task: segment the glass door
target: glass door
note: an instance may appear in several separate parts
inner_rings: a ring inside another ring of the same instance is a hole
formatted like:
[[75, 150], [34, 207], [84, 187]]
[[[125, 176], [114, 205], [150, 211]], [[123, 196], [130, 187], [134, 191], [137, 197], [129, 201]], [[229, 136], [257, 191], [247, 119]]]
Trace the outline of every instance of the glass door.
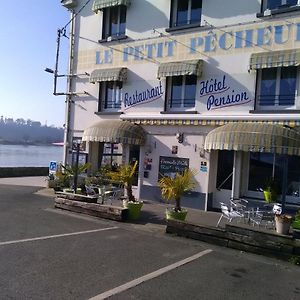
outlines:
[[[270, 153], [264, 153], [250, 152], [249, 169], [249, 174], [248, 189], [247, 196], [254, 197], [254, 198], [263, 199], [263, 188], [266, 181], [272, 177], [278, 182], [280, 194], [281, 194], [283, 173], [284, 159], [283, 155], [279, 155]], [[286, 202], [293, 203], [300, 203], [299, 193], [300, 187], [300, 157], [296, 156], [288, 156], [288, 172], [287, 189]], [[280, 202], [280, 195], [278, 199]]]

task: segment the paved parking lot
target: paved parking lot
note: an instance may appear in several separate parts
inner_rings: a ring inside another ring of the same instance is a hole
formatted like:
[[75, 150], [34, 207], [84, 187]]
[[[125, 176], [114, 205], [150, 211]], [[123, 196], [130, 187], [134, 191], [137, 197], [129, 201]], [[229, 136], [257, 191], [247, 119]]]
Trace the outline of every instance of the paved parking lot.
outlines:
[[286, 299], [300, 299], [300, 268], [287, 263], [185, 239], [166, 235], [156, 226], [151, 230], [143, 224], [125, 224], [74, 214], [53, 209], [53, 199], [36, 193], [39, 187], [17, 186], [0, 184], [0, 299], [91, 299], [104, 299], [108, 297], [112, 299]]

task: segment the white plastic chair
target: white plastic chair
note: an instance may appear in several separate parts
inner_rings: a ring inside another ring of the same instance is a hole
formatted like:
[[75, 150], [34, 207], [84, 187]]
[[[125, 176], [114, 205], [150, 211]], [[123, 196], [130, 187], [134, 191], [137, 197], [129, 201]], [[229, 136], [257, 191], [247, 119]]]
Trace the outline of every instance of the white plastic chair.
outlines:
[[225, 204], [221, 202], [220, 201], [222, 214], [220, 217], [216, 226], [218, 227], [223, 217], [224, 218], [226, 219], [230, 222], [235, 219], [239, 219], [239, 220], [245, 216], [240, 212], [236, 210], [230, 210], [228, 206]]

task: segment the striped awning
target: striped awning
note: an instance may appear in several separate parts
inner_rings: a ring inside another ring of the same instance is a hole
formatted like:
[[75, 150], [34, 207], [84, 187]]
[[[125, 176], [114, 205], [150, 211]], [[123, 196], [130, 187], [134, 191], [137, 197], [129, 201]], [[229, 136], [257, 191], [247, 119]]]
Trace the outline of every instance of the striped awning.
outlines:
[[204, 148], [207, 150], [230, 150], [252, 152], [263, 152], [293, 155], [300, 155], [300, 133], [296, 130], [278, 125], [255, 122], [251, 122], [247, 123], [230, 123], [215, 129], [209, 132], [205, 140]]
[[99, 122], [84, 130], [82, 140], [89, 142], [98, 142], [117, 143], [137, 145], [144, 145], [146, 137], [146, 133], [141, 126], [131, 123], [127, 121], [113, 120], [103, 120]]
[[299, 66], [300, 64], [300, 49], [290, 49], [292, 50], [273, 51], [257, 53], [252, 54], [250, 60], [250, 70], [253, 70], [267, 68], [278, 67]]
[[171, 76], [190, 75], [196, 75], [200, 77], [202, 75], [203, 61], [204, 60], [188, 60], [190, 61], [169, 62], [160, 64], [158, 70], [157, 78], [159, 78]]
[[92, 10], [96, 13], [100, 10], [104, 9], [104, 8], [116, 6], [123, 5], [129, 6], [131, 2], [131, 0], [94, 0], [92, 8]]
[[90, 80], [89, 78], [90, 83], [100, 82], [107, 81], [126, 81], [127, 77], [127, 68], [112, 68], [108, 69], [97, 69], [93, 70], [90, 76]]

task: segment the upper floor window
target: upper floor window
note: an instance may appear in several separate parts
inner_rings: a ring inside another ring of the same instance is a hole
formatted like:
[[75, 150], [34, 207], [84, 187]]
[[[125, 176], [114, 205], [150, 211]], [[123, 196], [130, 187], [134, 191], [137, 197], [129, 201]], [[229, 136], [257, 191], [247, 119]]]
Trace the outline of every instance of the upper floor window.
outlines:
[[271, 9], [269, 10], [281, 8], [294, 6], [298, 4], [299, 2], [299, 0], [264, 0], [263, 5], [263, 11], [267, 10], [265, 9]]
[[126, 13], [127, 7], [124, 5], [117, 5], [119, 6], [114, 6], [105, 8], [103, 11], [103, 32], [102, 37], [103, 39], [107, 39], [108, 37], [117, 38], [125, 35], [126, 27]]
[[295, 100], [297, 89], [298, 68], [295, 66], [291, 66], [289, 67], [279, 67], [267, 68], [258, 70], [258, 80], [256, 100], [256, 105], [257, 109], [266, 110], [271, 109], [276, 109], [293, 108], [295, 105]]
[[201, 20], [202, 4], [202, 0], [172, 0], [171, 10], [170, 27], [178, 27], [186, 25], [196, 24], [200, 24]]
[[197, 79], [197, 75], [185, 75], [183, 76], [179, 76], [167, 77], [167, 84], [166, 88], [167, 94], [167, 99], [166, 107], [167, 111], [184, 111], [192, 109], [195, 107], [196, 89]]
[[98, 110], [101, 112], [116, 112], [120, 110], [121, 108], [121, 102], [122, 86], [122, 82], [120, 81], [108, 81], [104, 82], [100, 82], [99, 98], [99, 106]]

